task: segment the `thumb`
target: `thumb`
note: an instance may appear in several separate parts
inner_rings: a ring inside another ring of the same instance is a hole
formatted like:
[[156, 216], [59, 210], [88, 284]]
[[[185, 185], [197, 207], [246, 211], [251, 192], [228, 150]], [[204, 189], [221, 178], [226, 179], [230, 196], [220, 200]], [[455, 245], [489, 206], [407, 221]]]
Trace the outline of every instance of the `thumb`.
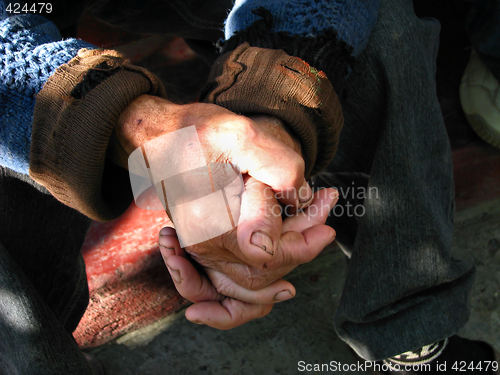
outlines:
[[238, 249], [235, 249], [238, 257], [251, 265], [258, 266], [272, 259], [278, 245], [282, 228], [281, 207], [275, 198], [273, 190], [267, 185], [250, 176], [245, 183], [245, 189], [241, 198], [241, 207], [237, 230]]

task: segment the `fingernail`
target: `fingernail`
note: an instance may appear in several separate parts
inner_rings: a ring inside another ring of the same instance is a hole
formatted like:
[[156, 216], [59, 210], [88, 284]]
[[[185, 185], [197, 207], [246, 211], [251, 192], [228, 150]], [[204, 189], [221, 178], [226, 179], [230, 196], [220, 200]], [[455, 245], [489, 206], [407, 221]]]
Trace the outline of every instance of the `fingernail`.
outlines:
[[197, 320], [190, 320], [190, 322], [191, 322], [198, 325], [202, 325], [205, 324], [201, 321]]
[[173, 234], [175, 231], [175, 229], [170, 227], [165, 227], [160, 230], [160, 236], [164, 236], [173, 235]]
[[312, 199], [313, 197], [313, 193], [312, 189], [305, 179], [303, 184], [300, 188], [298, 193], [299, 199], [299, 203], [302, 205], [309, 203]]
[[176, 269], [171, 266], [166, 262], [166, 265], [170, 273], [173, 280], [177, 283], [181, 283], [182, 281], [181, 275], [179, 270]]
[[260, 248], [270, 255], [274, 255], [273, 244], [269, 236], [261, 231], [257, 231], [252, 234], [252, 235], [250, 239], [250, 243]]
[[275, 295], [273, 300], [278, 302], [287, 300], [293, 297], [292, 292], [291, 294], [290, 290], [283, 290]]

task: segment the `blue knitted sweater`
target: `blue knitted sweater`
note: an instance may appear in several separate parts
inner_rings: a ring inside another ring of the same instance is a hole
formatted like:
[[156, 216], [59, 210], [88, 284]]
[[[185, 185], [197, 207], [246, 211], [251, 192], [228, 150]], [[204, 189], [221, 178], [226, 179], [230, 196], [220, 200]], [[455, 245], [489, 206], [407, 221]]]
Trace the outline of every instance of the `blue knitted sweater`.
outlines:
[[[28, 174], [31, 131], [31, 126], [36, 95], [58, 67], [73, 58], [81, 48], [96, 48], [87, 42], [76, 39], [62, 39], [55, 25], [41, 16], [31, 14], [13, 15], [7, 13], [5, 0], [0, 0], [0, 164], [23, 174]], [[379, 0], [290, 0], [286, 1], [274, 0], [237, 0], [226, 21], [225, 28], [226, 39], [247, 28], [259, 18], [255, 10], [263, 6], [273, 17], [272, 32], [284, 32], [292, 36], [314, 38], [327, 30], [333, 30], [339, 39], [345, 42], [349, 47], [353, 56], [359, 54], [366, 45], [371, 30], [375, 22], [379, 4]]]
[[19, 15], [9, 16], [6, 11], [6, 4], [4, 0], [0, 0], [0, 165], [5, 166], [23, 174], [28, 174], [31, 131], [31, 125], [34, 107], [35, 95], [39, 92], [46, 81], [58, 67], [72, 59], [80, 48], [94, 48], [90, 44], [81, 40], [73, 39], [62, 40], [60, 33], [53, 23], [38, 15]]

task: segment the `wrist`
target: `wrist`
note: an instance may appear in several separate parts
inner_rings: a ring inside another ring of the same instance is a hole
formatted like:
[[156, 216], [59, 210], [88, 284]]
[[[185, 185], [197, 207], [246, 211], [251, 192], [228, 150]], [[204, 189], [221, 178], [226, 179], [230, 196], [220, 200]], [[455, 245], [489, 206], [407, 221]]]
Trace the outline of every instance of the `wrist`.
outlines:
[[[108, 147], [108, 158], [116, 164], [124, 168], [128, 168], [128, 157], [131, 152], [149, 140], [171, 130], [174, 126], [178, 105], [159, 97], [148, 95], [141, 95], [132, 101], [119, 116]], [[159, 121], [153, 119], [164, 119], [166, 117], [172, 121], [162, 121], [159, 127]]]
[[260, 128], [266, 133], [270, 136], [272, 136], [293, 149], [300, 155], [303, 156], [300, 141], [296, 138], [295, 138], [290, 130], [283, 121], [276, 117], [267, 115], [253, 115], [249, 116], [256, 124]]

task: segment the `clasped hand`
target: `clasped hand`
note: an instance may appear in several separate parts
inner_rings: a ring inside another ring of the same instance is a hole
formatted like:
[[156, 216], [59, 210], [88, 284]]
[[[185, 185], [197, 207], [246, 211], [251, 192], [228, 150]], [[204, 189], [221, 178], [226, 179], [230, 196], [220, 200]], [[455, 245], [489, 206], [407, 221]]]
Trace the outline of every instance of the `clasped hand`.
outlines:
[[[128, 155], [143, 143], [167, 132], [194, 125], [207, 155], [208, 162], [230, 162], [240, 170], [244, 177], [245, 188], [241, 196], [240, 218], [235, 230], [199, 244], [181, 249], [174, 228], [166, 227], [160, 231], [159, 243], [163, 258], [179, 293], [193, 304], [186, 311], [186, 318], [192, 322], [222, 329], [229, 329], [268, 314], [274, 303], [288, 300], [296, 294], [294, 286], [282, 278], [297, 266], [310, 261], [335, 239], [335, 231], [324, 223], [337, 200], [337, 190], [323, 189], [314, 193], [304, 178], [304, 161], [300, 153], [300, 145], [291, 136], [279, 120], [267, 116], [247, 117], [235, 114], [217, 105], [201, 103], [178, 105], [157, 97], [144, 95], [132, 102], [120, 117], [111, 145], [112, 159], [124, 166]], [[283, 219], [283, 207], [288, 215]], [[193, 260], [202, 267], [195, 267]]]

